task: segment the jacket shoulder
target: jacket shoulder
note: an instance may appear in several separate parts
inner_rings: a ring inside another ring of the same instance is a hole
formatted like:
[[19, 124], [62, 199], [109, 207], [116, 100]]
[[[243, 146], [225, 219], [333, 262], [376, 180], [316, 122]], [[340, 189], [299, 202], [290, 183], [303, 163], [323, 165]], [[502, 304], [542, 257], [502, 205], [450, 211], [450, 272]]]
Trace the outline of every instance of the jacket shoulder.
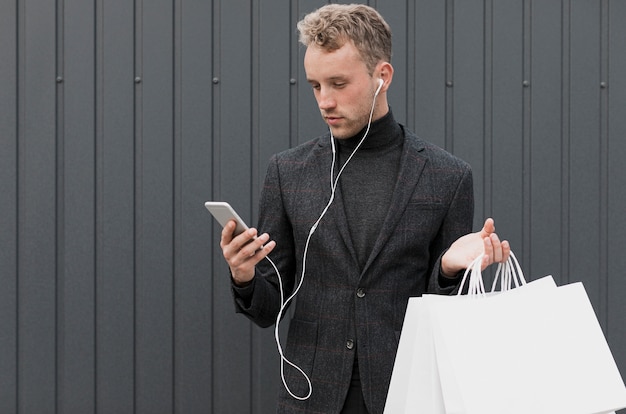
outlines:
[[415, 152], [419, 156], [428, 160], [432, 167], [440, 167], [444, 166], [448, 168], [452, 167], [464, 170], [471, 170], [471, 166], [466, 161], [433, 143], [420, 137], [413, 132], [405, 128], [405, 136], [408, 144]]
[[330, 136], [328, 133], [308, 140], [295, 146], [278, 152], [274, 156], [278, 158], [292, 158], [301, 156], [307, 154], [316, 149], [325, 147], [326, 146], [330, 146]]

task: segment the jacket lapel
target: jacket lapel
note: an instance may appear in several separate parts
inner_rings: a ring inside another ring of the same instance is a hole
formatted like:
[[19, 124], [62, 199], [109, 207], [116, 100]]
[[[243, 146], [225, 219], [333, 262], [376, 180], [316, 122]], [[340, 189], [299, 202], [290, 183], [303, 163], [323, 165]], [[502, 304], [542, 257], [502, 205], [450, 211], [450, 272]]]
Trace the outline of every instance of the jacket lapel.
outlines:
[[[404, 129], [405, 141], [401, 158], [399, 173], [389, 209], [380, 233], [377, 239], [361, 274], [364, 274], [386, 244], [393, 233], [414, 192], [423, 170], [428, 160], [420, 154], [424, 149], [424, 145], [412, 135], [408, 134]], [[399, 183], [403, 184], [399, 188]]]
[[[350, 234], [346, 216], [344, 202], [338, 184], [335, 194], [333, 202], [322, 221], [335, 228], [339, 234], [355, 265], [358, 266], [358, 260]], [[328, 196], [321, 208], [325, 207], [331, 194], [330, 173], [333, 158], [328, 135], [320, 145], [321, 146], [319, 154], [317, 155], [319, 168], [319, 177], [322, 188], [327, 189], [325, 192]], [[333, 172], [336, 178], [338, 169], [336, 164]]]

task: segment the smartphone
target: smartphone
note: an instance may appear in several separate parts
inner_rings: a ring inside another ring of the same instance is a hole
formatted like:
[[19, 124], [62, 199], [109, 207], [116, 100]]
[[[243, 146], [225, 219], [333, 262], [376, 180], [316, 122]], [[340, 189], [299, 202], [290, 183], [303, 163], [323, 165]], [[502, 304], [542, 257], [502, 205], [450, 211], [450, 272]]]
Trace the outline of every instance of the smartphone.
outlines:
[[227, 224], [229, 220], [234, 219], [237, 224], [234, 233], [235, 236], [238, 235], [248, 229], [248, 227], [238, 214], [234, 210], [229, 203], [225, 202], [221, 202], [207, 201], [204, 206], [210, 211], [213, 216], [219, 223], [223, 227]]

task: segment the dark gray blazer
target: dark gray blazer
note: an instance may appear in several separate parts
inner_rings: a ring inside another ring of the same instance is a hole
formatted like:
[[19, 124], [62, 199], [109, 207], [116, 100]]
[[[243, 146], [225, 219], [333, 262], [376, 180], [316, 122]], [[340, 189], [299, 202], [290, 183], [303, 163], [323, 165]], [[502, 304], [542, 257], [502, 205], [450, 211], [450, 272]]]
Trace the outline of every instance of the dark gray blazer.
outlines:
[[[304, 282], [294, 304], [295, 310], [290, 323], [285, 355], [308, 374], [312, 382], [312, 397], [305, 401], [297, 401], [281, 390], [278, 413], [337, 413], [341, 410], [350, 382], [354, 359], [357, 353], [365, 401], [371, 414], [383, 411], [408, 299], [426, 292], [448, 294], [457, 286], [440, 276], [439, 260], [443, 252], [457, 238], [471, 231], [473, 215], [473, 188], [471, 170], [468, 164], [437, 147], [418, 138], [403, 127], [405, 137], [398, 180], [383, 228], [364, 268], [360, 271], [349, 233], [340, 192], [311, 239], [307, 256]], [[325, 135], [276, 155], [271, 159], [260, 202], [259, 232], [267, 232], [278, 244], [270, 256], [279, 268], [286, 292], [291, 292], [301, 276], [303, 249], [311, 227], [318, 218], [330, 197], [330, 166], [332, 158], [329, 136]], [[265, 259], [257, 267], [254, 283], [243, 290], [234, 288], [236, 308], [261, 327], [273, 326], [280, 306], [276, 273]], [[286, 364], [285, 373], [290, 389], [298, 395], [305, 395], [308, 389], [302, 375]]]

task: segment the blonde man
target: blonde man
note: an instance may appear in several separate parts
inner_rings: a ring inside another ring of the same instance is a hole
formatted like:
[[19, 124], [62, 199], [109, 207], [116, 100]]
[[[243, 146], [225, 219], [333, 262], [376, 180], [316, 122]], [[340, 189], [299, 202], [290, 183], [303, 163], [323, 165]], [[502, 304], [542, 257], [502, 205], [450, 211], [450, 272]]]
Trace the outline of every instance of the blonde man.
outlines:
[[279, 278], [266, 257], [270, 256], [281, 274], [285, 297], [297, 289], [294, 313], [290, 323], [285, 355], [298, 369], [285, 363], [284, 386], [279, 396], [278, 413], [379, 413], [383, 411], [408, 298], [426, 293], [449, 294], [456, 290], [461, 272], [484, 250], [483, 267], [508, 259], [509, 245], [496, 236], [493, 220], [487, 219], [481, 232], [470, 233], [473, 219], [473, 189], [470, 165], [418, 137], [395, 121], [386, 97], [394, 75], [391, 63], [391, 30], [380, 14], [369, 6], [329, 4], [309, 14], [298, 23], [301, 41], [307, 48], [303, 62], [307, 77], [329, 133], [271, 157], [261, 198], [258, 227], [236, 236], [233, 221], [222, 231], [221, 246], [230, 269], [236, 309], [263, 328], [274, 324], [281, 309]]

